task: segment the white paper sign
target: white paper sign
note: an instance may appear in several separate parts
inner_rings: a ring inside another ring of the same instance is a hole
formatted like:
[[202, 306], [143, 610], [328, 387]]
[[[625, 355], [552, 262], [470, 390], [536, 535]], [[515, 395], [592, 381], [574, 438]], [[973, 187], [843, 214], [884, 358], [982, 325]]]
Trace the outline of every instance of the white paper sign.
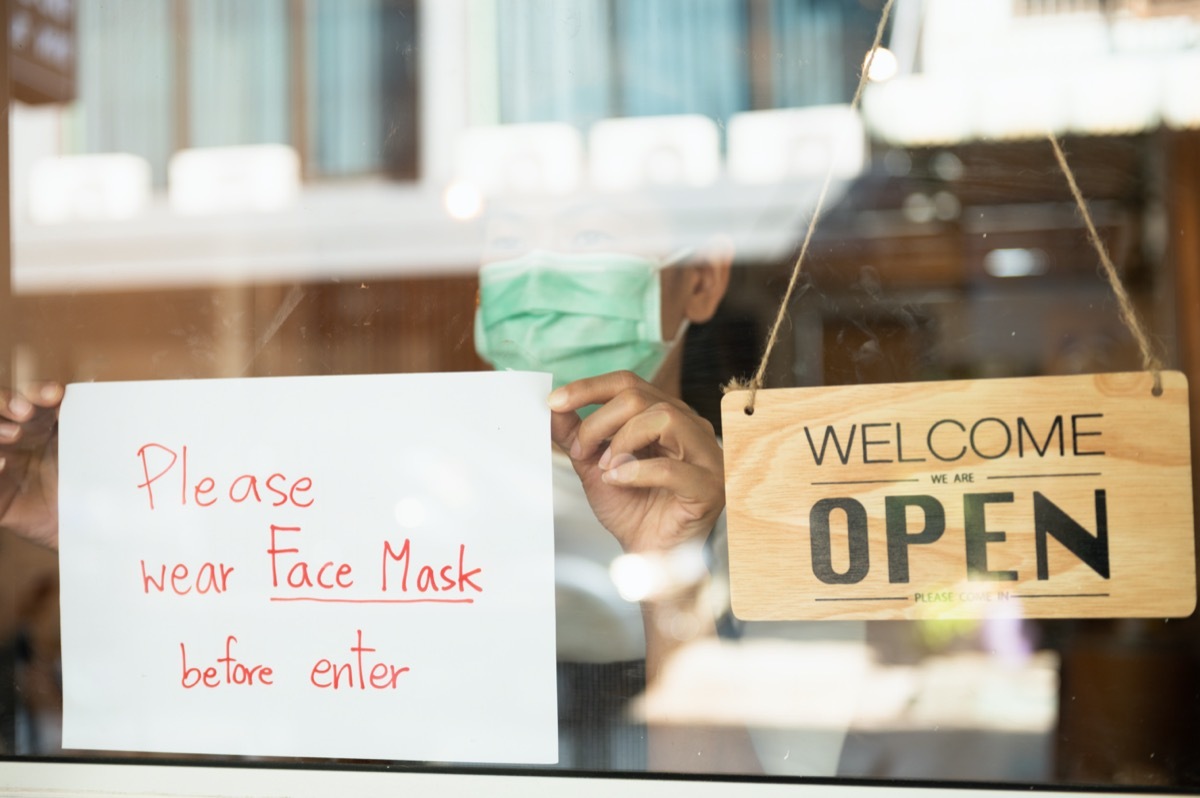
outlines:
[[543, 764], [557, 759], [552, 511], [547, 374], [493, 373], [256, 379], [70, 385], [62, 408], [60, 432], [60, 526], [65, 747], [117, 750]]

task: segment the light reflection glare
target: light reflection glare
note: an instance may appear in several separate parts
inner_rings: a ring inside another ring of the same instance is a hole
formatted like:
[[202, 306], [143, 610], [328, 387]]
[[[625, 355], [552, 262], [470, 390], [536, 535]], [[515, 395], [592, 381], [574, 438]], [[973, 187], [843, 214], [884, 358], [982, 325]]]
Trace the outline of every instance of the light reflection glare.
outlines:
[[279, 144], [258, 144], [221, 147], [206, 147], [180, 150], [171, 156], [168, 166], [168, 197], [171, 209], [182, 215], [198, 215], [280, 211], [292, 206], [300, 194], [300, 158], [298, 152], [290, 146]]
[[1000, 278], [1014, 278], [1043, 275], [1048, 271], [1047, 254], [1039, 249], [1011, 248], [992, 249], [984, 258], [984, 269], [989, 276]]
[[868, 645], [825, 641], [744, 640], [736, 645], [700, 639], [682, 646], [666, 666], [660, 678], [633, 707], [634, 716], [649, 721], [787, 729], [801, 716], [807, 729], [842, 728], [851, 722], [856, 731], [919, 731], [937, 727], [1046, 735], [1057, 723], [1059, 661], [1054, 652], [1040, 651], [1019, 662], [977, 651], [961, 651], [928, 657], [915, 664], [887, 664]]
[[614, 559], [610, 567], [610, 575], [622, 599], [633, 602], [644, 600], [656, 592], [660, 587], [661, 580], [658, 569], [643, 556], [635, 554], [626, 554]]
[[621, 597], [631, 602], [677, 594], [700, 583], [707, 573], [702, 547], [695, 545], [684, 545], [665, 553], [626, 554], [615, 558], [610, 565], [609, 574]]
[[449, 216], [457, 220], [464, 221], [476, 218], [482, 213], [484, 206], [484, 200], [481, 192], [475, 185], [464, 182], [459, 182], [450, 184], [445, 190], [443, 196], [443, 205]]
[[867, 58], [870, 60], [868, 77], [873, 82], [885, 82], [895, 77], [898, 72], [899, 66], [898, 59], [890, 50], [884, 47], [880, 47], [875, 50], [873, 59]]
[[144, 158], [126, 154], [104, 154], [42, 158], [32, 165], [29, 182], [29, 213], [33, 221], [40, 224], [53, 224], [71, 221], [114, 221], [136, 217], [148, 205], [151, 193], [151, 166]]
[[917, 224], [926, 224], [931, 222], [936, 218], [937, 210], [934, 201], [924, 193], [914, 192], [906, 197], [902, 206], [902, 210], [906, 218], [911, 222]]

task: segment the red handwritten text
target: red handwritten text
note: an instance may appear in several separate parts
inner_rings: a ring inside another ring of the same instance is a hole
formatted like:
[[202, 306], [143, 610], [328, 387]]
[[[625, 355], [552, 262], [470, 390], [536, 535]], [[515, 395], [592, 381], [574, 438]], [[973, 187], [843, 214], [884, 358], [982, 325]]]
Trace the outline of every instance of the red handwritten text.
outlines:
[[[465, 569], [465, 544], [459, 546], [457, 567], [452, 563], [435, 570], [436, 566], [428, 565], [420, 565], [416, 571], [415, 588], [418, 593], [456, 590], [462, 594], [468, 586], [477, 592], [483, 592], [483, 588], [472, 580], [481, 573], [483, 568]], [[403, 563], [400, 581], [400, 592], [409, 592], [409, 581], [410, 567], [412, 563], [410, 539], [406, 538], [397, 552], [388, 541], [384, 542], [382, 561], [382, 591], [388, 592], [389, 561]]]
[[228, 481], [227, 487], [219, 487], [218, 477], [205, 475], [193, 482], [189, 480], [188, 468], [189, 464], [188, 446], [182, 446], [180, 452], [158, 443], [146, 443], [136, 452], [145, 479], [135, 487], [145, 490], [150, 509], [155, 509], [156, 485], [161, 491], [169, 487], [178, 487], [178, 504], [188, 506], [189, 500], [198, 507], [209, 507], [224, 499], [235, 504], [269, 502], [271, 506], [278, 507], [289, 504], [298, 508], [310, 507], [314, 500], [307, 496], [313, 485], [311, 477], [302, 476], [290, 482], [284, 474], [276, 472], [263, 477], [250, 473], [238, 474]]
[[[336, 588], [348, 588], [353, 586], [352, 567], [347, 563], [336, 564], [332, 561], [328, 561], [315, 570], [315, 581], [313, 577], [313, 570], [307, 561], [299, 560], [291, 565], [287, 572], [285, 583], [291, 588], [314, 587], [330, 590]], [[277, 538], [278, 533], [299, 533], [302, 528], [295, 526], [288, 527], [271, 524], [270, 529], [270, 547], [266, 550], [271, 559], [272, 587], [279, 587], [279, 555], [299, 553], [299, 548], [294, 547], [280, 548]]]
[[364, 654], [375, 653], [377, 649], [363, 646], [363, 633], [360, 628], [357, 632], [357, 642], [349, 648], [354, 658], [350, 661], [337, 664], [328, 659], [322, 658], [315, 663], [310, 672], [310, 683], [317, 688], [338, 690], [357, 688], [364, 691], [369, 688], [377, 690], [396, 689], [398, 677], [410, 671], [409, 667], [398, 667], [389, 663], [377, 662], [369, 664], [364, 662]]
[[262, 665], [246, 665], [236, 659], [232, 653], [232, 645], [238, 641], [234, 635], [228, 635], [225, 642], [225, 656], [216, 658], [217, 665], [202, 668], [198, 666], [189, 666], [185, 644], [181, 642], [182, 672], [181, 684], [183, 688], [190, 689], [200, 686], [208, 688], [216, 688], [225, 685], [242, 685], [249, 686], [260, 685], [273, 686], [273, 668]]
[[152, 587], [161, 594], [168, 588], [178, 595], [186, 595], [194, 590], [201, 595], [211, 592], [222, 593], [227, 591], [229, 578], [234, 568], [223, 563], [204, 562], [194, 575], [184, 563], [177, 563], [171, 567], [169, 579], [167, 575], [167, 565], [163, 564], [158, 567], [158, 579], [155, 579], [153, 565], [148, 572], [145, 560], [140, 560], [144, 593], [150, 593]]

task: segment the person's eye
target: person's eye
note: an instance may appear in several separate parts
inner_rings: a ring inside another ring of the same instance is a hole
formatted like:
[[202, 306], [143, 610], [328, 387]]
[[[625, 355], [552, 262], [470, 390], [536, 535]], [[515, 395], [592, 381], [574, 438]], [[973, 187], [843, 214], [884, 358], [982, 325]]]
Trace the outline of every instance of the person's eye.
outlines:
[[519, 251], [523, 246], [523, 241], [521, 237], [516, 235], [498, 235], [490, 238], [487, 244], [488, 250], [494, 253], [509, 253]]
[[616, 239], [610, 234], [600, 230], [581, 230], [574, 234], [572, 241], [572, 247], [578, 249], [597, 249], [605, 247], [611, 244]]

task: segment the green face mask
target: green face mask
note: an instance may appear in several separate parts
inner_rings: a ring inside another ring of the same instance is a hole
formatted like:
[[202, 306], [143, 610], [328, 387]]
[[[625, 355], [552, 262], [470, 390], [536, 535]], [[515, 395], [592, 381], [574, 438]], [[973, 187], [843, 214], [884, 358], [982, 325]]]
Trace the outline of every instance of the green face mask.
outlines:
[[682, 338], [683, 328], [673, 341], [663, 341], [661, 332], [659, 271], [678, 257], [666, 262], [624, 254], [600, 253], [564, 254], [533, 250], [518, 258], [486, 264], [480, 271], [480, 300], [475, 319], [475, 343], [478, 354], [495, 368], [552, 372], [555, 388], [575, 380], [624, 369], [630, 370], [647, 380], [653, 379], [675, 342]]

